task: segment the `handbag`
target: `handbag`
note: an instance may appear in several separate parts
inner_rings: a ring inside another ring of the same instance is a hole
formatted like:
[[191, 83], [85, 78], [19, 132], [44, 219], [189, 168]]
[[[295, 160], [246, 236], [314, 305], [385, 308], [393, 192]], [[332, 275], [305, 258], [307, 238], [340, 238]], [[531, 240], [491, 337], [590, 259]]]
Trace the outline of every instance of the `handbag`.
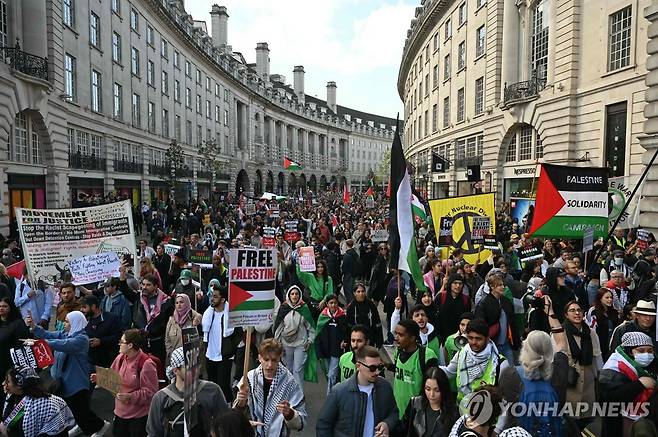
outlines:
[[568, 387], [572, 388], [576, 386], [578, 383], [579, 378], [579, 374], [578, 370], [574, 367], [569, 365], [567, 375], [567, 381]]

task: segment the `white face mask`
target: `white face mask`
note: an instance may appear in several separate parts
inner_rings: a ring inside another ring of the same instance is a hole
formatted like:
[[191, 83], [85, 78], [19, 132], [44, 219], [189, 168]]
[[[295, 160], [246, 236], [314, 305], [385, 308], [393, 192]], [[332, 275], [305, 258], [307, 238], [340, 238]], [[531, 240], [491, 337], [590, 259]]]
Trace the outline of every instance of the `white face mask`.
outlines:
[[181, 284], [185, 286], [189, 285], [190, 281], [189, 279], [181, 279]]
[[621, 266], [623, 263], [623, 258], [620, 258], [616, 257], [615, 256], [614, 261], [617, 266]]
[[634, 361], [642, 367], [647, 367], [654, 359], [654, 354], [652, 353], [636, 353], [638, 354], [634, 354]]

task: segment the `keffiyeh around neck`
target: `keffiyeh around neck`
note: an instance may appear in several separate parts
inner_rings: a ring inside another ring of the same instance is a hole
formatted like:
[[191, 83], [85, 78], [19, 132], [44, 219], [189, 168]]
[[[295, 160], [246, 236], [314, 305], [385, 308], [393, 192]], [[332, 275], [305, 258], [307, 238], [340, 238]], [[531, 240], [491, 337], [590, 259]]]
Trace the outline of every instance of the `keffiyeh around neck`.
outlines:
[[459, 362], [458, 366], [460, 374], [460, 387], [458, 388], [462, 393], [467, 394], [471, 392], [471, 383], [477, 379], [483, 376], [490, 359], [492, 360], [492, 366], [494, 369], [498, 366], [499, 358], [499, 353], [494, 343], [490, 340], [484, 349], [477, 353], [471, 350], [470, 344], [465, 345], [459, 356]]
[[180, 347], [176, 349], [171, 353], [170, 361], [170, 365], [166, 368], [166, 375], [169, 380], [172, 381], [175, 379], [174, 369], [185, 366], [185, 359], [184, 354], [183, 347]]
[[73, 311], [68, 313], [66, 317], [69, 322], [70, 328], [68, 332], [68, 336], [71, 336], [77, 332], [84, 331], [87, 325], [87, 320], [85, 316], [82, 312], [78, 311]]

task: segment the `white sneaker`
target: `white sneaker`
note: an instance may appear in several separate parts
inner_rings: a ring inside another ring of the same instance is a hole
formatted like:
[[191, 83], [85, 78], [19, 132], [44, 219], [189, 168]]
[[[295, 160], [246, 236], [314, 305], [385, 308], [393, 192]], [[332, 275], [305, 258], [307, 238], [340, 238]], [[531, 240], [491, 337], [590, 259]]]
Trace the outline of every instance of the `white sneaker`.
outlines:
[[110, 422], [106, 421], [104, 421], [104, 425], [103, 426], [100, 430], [95, 433], [92, 434], [91, 437], [101, 437], [105, 435], [105, 434], [109, 429], [111, 425]]
[[77, 425], [75, 425], [72, 429], [68, 431], [68, 436], [70, 437], [74, 437], [79, 435], [83, 432], [81, 428]]

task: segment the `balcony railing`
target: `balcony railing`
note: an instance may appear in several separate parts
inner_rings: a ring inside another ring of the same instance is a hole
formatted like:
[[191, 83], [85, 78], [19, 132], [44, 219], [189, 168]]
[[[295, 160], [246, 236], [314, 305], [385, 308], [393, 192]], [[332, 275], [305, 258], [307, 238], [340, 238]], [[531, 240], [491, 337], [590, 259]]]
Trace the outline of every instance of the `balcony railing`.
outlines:
[[139, 174], [143, 174], [143, 164], [132, 161], [130, 161], [115, 159], [114, 162], [114, 170], [117, 172]]
[[101, 171], [105, 171], [106, 167], [106, 161], [103, 159], [98, 157], [94, 154], [90, 155], [79, 151], [77, 152], [70, 152], [68, 156], [69, 163], [69, 167], [76, 169], [90, 170]]
[[48, 69], [47, 58], [44, 58], [24, 52], [20, 48], [18, 40], [14, 48], [8, 47], [0, 47], [0, 52], [1, 60], [12, 68], [21, 72], [22, 73], [48, 81]]
[[536, 71], [533, 71], [530, 80], [518, 82], [510, 85], [505, 84], [504, 95], [504, 104], [506, 105], [521, 101], [538, 97], [540, 92], [546, 87], [546, 78], [537, 75]]
[[228, 173], [217, 173], [217, 180], [221, 180], [223, 181], [232, 179]]
[[170, 173], [170, 169], [168, 166], [150, 163], [148, 167], [149, 173], [150, 175], [159, 176], [164, 176]]
[[482, 165], [483, 160], [483, 156], [476, 156], [472, 157], [467, 157], [459, 158], [455, 159], [455, 167], [460, 168], [466, 168], [467, 166], [474, 165]]

